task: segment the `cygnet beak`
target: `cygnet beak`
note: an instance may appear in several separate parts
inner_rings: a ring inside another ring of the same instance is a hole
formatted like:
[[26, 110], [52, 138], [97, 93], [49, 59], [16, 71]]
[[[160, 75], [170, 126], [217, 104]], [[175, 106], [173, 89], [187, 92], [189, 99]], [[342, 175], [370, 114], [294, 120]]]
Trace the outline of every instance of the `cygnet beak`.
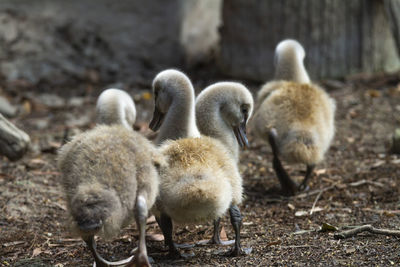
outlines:
[[248, 148], [249, 146], [248, 140], [246, 134], [246, 120], [243, 121], [243, 122], [239, 124], [239, 126], [233, 128], [234, 133], [238, 142], [240, 146], [240, 147], [244, 148]]
[[165, 115], [156, 107], [155, 107], [152, 120], [151, 121], [149, 125], [149, 128], [153, 131], [155, 132], [156, 131], [160, 128], [163, 122]]

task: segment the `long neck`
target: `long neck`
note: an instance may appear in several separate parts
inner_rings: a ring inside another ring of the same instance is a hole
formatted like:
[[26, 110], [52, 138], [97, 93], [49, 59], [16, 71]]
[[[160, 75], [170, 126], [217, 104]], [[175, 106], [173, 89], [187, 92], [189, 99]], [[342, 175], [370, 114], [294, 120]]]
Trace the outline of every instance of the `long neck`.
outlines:
[[212, 101], [212, 100], [205, 103], [197, 104], [196, 110], [196, 114], [197, 124], [201, 134], [217, 139], [222, 142], [225, 146], [231, 153], [234, 157], [237, 162], [239, 159], [239, 147], [236, 138], [232, 129], [224, 120], [221, 115], [219, 103], [216, 100]]
[[115, 101], [111, 101], [106, 103], [102, 103], [102, 106], [97, 107], [96, 114], [96, 119], [98, 123], [103, 124], [111, 125], [114, 124], [120, 124], [124, 125], [127, 129], [132, 129], [132, 125], [129, 125], [126, 118], [126, 111], [123, 106], [122, 103]]
[[310, 79], [304, 65], [303, 60], [295, 51], [291, 51], [287, 53], [277, 56], [276, 69], [275, 76], [275, 80], [284, 80], [302, 83], [309, 83]]
[[169, 108], [157, 138], [156, 143], [159, 144], [166, 140], [172, 139], [173, 140], [189, 137], [199, 137], [200, 135], [196, 125], [195, 118], [195, 104], [194, 94], [190, 92], [186, 92], [179, 95], [174, 96], [170, 108]]

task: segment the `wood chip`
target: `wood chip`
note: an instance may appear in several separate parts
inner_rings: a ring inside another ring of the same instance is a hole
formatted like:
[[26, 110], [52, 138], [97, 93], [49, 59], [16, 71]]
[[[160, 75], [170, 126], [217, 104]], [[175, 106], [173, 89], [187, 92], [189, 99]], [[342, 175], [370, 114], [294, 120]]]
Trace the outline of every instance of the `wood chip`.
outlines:
[[295, 215], [296, 217], [300, 217], [308, 215], [308, 212], [304, 210], [300, 210], [296, 212]]

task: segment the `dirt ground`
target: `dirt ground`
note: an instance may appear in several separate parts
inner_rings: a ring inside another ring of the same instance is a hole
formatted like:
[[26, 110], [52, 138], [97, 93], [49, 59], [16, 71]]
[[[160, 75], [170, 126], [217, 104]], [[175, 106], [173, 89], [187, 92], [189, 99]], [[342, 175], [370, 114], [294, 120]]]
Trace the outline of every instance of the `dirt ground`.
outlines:
[[[241, 233], [243, 247], [252, 247], [252, 253], [247, 256], [232, 258], [222, 255], [229, 247], [210, 245], [199, 245], [182, 251], [195, 254], [190, 259], [172, 261], [167, 259], [160, 230], [153, 219], [148, 221], [148, 251], [156, 266], [243, 266], [247, 265], [266, 266], [270, 265], [327, 266], [383, 266], [400, 265], [400, 237], [364, 233], [352, 238], [337, 241], [334, 237], [334, 231], [319, 231], [323, 223], [328, 223], [340, 229], [371, 223], [374, 227], [400, 230], [400, 155], [393, 155], [388, 152], [392, 133], [400, 124], [400, 78], [396, 76], [380, 76], [369, 78], [358, 77], [343, 81], [331, 81], [324, 83], [337, 102], [336, 127], [336, 136], [324, 162], [318, 166], [310, 182], [310, 190], [289, 199], [276, 195], [278, 183], [271, 165], [271, 154], [267, 144], [249, 135], [251, 148], [242, 152], [240, 166], [245, 188], [245, 200], [240, 208], [244, 217]], [[55, 154], [68, 127], [70, 135], [92, 127], [95, 98], [102, 86], [83, 83], [78, 87], [58, 88], [54, 91], [46, 87], [33, 91], [25, 84], [4, 85], [0, 90], [9, 97], [12, 103], [20, 107], [22, 114], [11, 120], [31, 136], [32, 148], [22, 160], [12, 162], [0, 157], [0, 266], [89, 266], [92, 262], [91, 255], [79, 238], [70, 236], [65, 224], [67, 211], [64, 197], [58, 182], [60, 175], [56, 167]], [[111, 242], [99, 240], [98, 249], [108, 260], [118, 260], [128, 256], [131, 249], [136, 246], [138, 234], [134, 223]], [[148, 85], [140, 89], [126, 88], [134, 96], [139, 116], [136, 129], [154, 138], [146, 126], [151, 117], [152, 101]], [[177, 226], [175, 230], [176, 243], [193, 243], [210, 238], [212, 234], [212, 222], [203, 225]], [[298, 180], [304, 175], [304, 166], [287, 166], [288, 171]], [[233, 231], [227, 214], [223, 221], [224, 230], [229, 238], [233, 238]], [[212, 81], [202, 76], [196, 84], [197, 90]], [[250, 84], [250, 88], [256, 93], [259, 84]]]

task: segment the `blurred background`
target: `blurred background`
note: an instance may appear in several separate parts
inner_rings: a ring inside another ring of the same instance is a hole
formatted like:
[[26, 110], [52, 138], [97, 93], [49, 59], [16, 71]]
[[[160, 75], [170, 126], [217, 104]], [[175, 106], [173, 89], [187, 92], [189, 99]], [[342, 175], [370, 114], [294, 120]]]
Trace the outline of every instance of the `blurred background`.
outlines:
[[44, 82], [57, 85], [88, 79], [97, 82], [120, 82], [134, 86], [148, 85], [156, 72], [168, 67], [173, 67], [190, 71], [195, 67], [204, 66], [221, 74], [235, 78], [262, 82], [271, 78], [273, 73], [273, 53], [276, 45], [281, 39], [292, 38], [299, 40], [306, 49], [306, 65], [313, 79], [341, 78], [360, 73], [393, 72], [400, 70], [399, 50], [400, 44], [400, 3], [396, 0], [310, 0], [296, 1], [252, 0], [248, 1], [238, 0], [180, 0], [158, 1], [124, 0], [120, 1], [106, 0], [91, 1], [35, 0], [2, 0], [0, 4], [0, 73], [7, 82], [23, 81], [29, 83]]
[[[334, 241], [331, 233], [318, 232], [324, 222], [340, 228], [368, 223], [380, 228], [399, 229], [400, 222], [400, 0], [129, 0], [0, 0], [0, 266], [90, 266], [92, 260], [81, 239], [72, 237], [65, 225], [67, 210], [64, 197], [58, 187], [60, 177], [55, 158], [60, 146], [74, 135], [94, 127], [94, 114], [96, 99], [102, 90], [112, 87], [126, 90], [134, 99], [138, 111], [135, 129], [151, 139], [156, 135], [147, 128], [153, 112], [151, 83], [157, 72], [167, 68], [175, 68], [185, 71], [192, 80], [197, 93], [212, 83], [221, 80], [235, 80], [244, 83], [255, 95], [262, 84], [272, 79], [274, 72], [274, 50], [277, 43], [286, 38], [298, 39], [306, 51], [305, 64], [312, 80], [323, 86], [337, 102], [335, 138], [324, 162], [319, 164], [310, 183], [311, 191], [289, 199], [277, 198], [268, 194], [278, 185], [272, 166], [272, 157], [267, 145], [248, 131], [251, 148], [242, 152], [239, 167], [244, 180], [245, 200], [241, 208], [245, 220], [241, 231], [244, 247], [253, 247], [253, 253], [247, 257], [231, 258], [219, 256], [221, 249], [216, 246], [192, 248], [197, 256], [180, 262], [166, 261], [162, 237], [154, 220], [148, 222], [147, 242], [150, 256], [156, 260], [154, 266], [220, 266], [366, 265], [400, 265], [400, 244], [395, 237], [365, 235], [344, 241]], [[134, 225], [110, 242], [99, 241], [99, 248], [108, 260], [119, 260], [128, 255], [137, 239], [137, 232]], [[212, 233], [211, 223], [202, 225], [177, 227], [176, 242], [183, 243], [209, 239]], [[287, 170], [297, 181], [305, 176], [301, 167], [288, 165]], [[225, 236], [234, 237], [227, 215], [223, 222]]]

